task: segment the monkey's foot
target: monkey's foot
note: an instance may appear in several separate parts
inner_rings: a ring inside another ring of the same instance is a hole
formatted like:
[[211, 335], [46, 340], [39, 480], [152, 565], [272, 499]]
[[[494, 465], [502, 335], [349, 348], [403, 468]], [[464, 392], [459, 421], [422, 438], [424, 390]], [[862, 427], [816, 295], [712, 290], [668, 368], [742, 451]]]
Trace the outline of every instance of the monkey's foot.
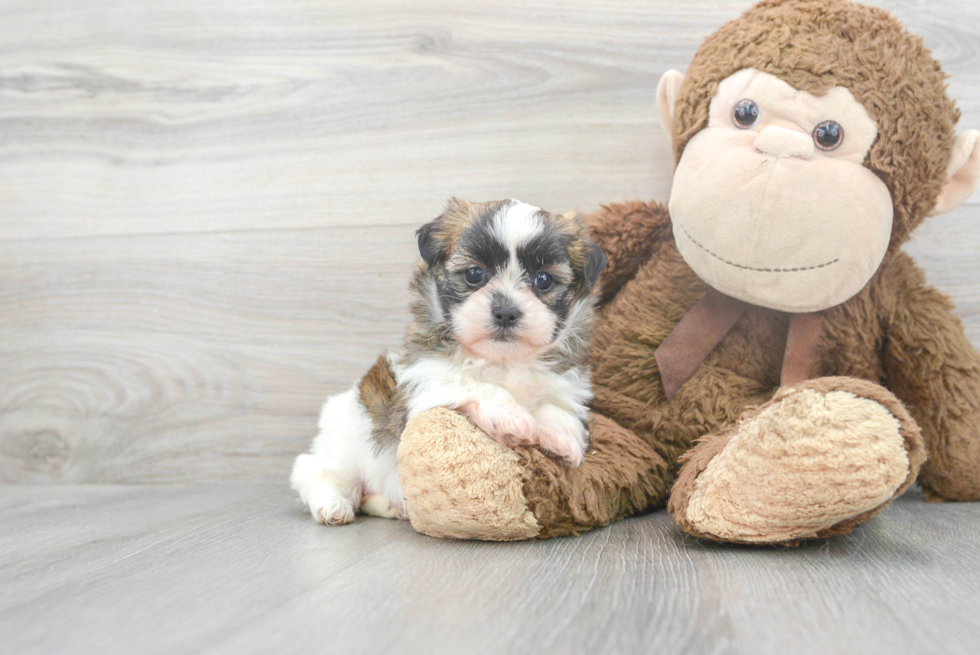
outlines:
[[872, 517], [912, 484], [926, 455], [918, 427], [899, 401], [886, 389], [867, 381], [838, 377], [813, 380], [779, 390], [769, 402], [745, 413], [732, 433], [706, 437], [682, 457], [684, 464], [673, 487], [668, 509], [682, 529], [694, 536], [727, 542], [765, 544], [795, 544], [807, 538], [822, 538], [849, 532], [852, 527]]

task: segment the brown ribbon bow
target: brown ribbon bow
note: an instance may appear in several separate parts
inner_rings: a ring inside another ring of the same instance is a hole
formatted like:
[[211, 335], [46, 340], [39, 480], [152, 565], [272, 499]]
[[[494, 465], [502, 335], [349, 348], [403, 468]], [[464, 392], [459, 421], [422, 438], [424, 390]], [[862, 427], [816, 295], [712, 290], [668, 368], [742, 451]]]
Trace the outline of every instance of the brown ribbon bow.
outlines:
[[[685, 382], [691, 378], [701, 364], [747, 310], [752, 305], [725, 295], [710, 287], [705, 295], [689, 310], [656, 351], [655, 355], [666, 396], [670, 400]], [[809, 378], [816, 359], [817, 344], [822, 328], [822, 314], [818, 312], [791, 314], [789, 328], [781, 373], [781, 385], [786, 386], [801, 382]]]

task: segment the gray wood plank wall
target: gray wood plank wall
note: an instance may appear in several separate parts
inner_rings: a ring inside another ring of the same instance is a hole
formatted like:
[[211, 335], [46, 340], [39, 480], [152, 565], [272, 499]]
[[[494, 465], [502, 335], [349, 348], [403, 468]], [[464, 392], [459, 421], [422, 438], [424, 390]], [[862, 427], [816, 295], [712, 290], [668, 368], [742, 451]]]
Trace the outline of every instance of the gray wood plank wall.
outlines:
[[[450, 194], [480, 200], [514, 196], [553, 210], [592, 210], [605, 201], [668, 198], [671, 169], [668, 147], [656, 121], [655, 88], [661, 72], [686, 66], [704, 36], [751, 4], [738, 1], [406, 2], [254, 1], [231, 3], [179, 0], [157, 3], [118, 0], [5, 0], [0, 3], [0, 482], [180, 482], [284, 478], [292, 457], [311, 438], [322, 398], [351, 384], [383, 347], [398, 341], [406, 318], [406, 279], [415, 254], [413, 229], [436, 215]], [[881, 3], [918, 32], [952, 75], [950, 91], [963, 111], [962, 127], [980, 127], [980, 2], [894, 0]], [[933, 283], [953, 295], [973, 341], [980, 344], [980, 199], [975, 195], [964, 208], [923, 225], [908, 249], [926, 267]]]

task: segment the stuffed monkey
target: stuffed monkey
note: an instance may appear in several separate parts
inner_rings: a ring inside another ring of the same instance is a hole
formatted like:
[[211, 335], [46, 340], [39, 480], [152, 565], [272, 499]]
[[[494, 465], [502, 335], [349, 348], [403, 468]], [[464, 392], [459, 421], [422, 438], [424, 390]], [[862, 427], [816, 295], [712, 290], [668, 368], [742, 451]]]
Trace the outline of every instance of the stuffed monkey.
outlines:
[[402, 437], [399, 469], [413, 527], [428, 535], [497, 540], [540, 538], [576, 533], [665, 505], [681, 529], [695, 536], [727, 542], [784, 544], [841, 534], [876, 514], [917, 479], [929, 500], [980, 500], [980, 356], [966, 337], [947, 297], [927, 285], [923, 273], [899, 248], [925, 217], [954, 209], [972, 193], [980, 177], [980, 133], [955, 133], [959, 113], [945, 93], [945, 74], [921, 42], [884, 11], [839, 0], [765, 0], [717, 31], [699, 49], [685, 76], [673, 70], [661, 79], [658, 98], [662, 122], [673, 143], [676, 166], [669, 207], [638, 202], [606, 206], [586, 219], [610, 263], [601, 281], [604, 303], [593, 346], [594, 393], [590, 451], [579, 468], [568, 468], [535, 449], [508, 449], [494, 442], [453, 411], [437, 409], [415, 418]]

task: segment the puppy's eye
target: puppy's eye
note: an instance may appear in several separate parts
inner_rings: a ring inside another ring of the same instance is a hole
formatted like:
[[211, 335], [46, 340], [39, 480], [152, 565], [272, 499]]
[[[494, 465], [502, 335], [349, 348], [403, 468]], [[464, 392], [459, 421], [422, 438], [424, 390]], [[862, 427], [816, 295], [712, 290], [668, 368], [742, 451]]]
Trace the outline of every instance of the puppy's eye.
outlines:
[[547, 291], [553, 286], [554, 280], [550, 273], [542, 272], [537, 274], [534, 280], [534, 286], [541, 291]]
[[760, 112], [759, 106], [753, 101], [748, 99], [743, 99], [736, 104], [733, 111], [732, 118], [734, 125], [741, 129], [746, 129], [752, 127], [758, 120]]
[[478, 286], [484, 281], [485, 275], [484, 271], [478, 267], [470, 267], [464, 271], [464, 277], [465, 281], [468, 285], [473, 287]]
[[844, 138], [844, 131], [842, 126], [834, 120], [828, 120], [820, 123], [814, 128], [813, 137], [815, 143], [820, 150], [832, 150], [838, 147], [842, 142]]

